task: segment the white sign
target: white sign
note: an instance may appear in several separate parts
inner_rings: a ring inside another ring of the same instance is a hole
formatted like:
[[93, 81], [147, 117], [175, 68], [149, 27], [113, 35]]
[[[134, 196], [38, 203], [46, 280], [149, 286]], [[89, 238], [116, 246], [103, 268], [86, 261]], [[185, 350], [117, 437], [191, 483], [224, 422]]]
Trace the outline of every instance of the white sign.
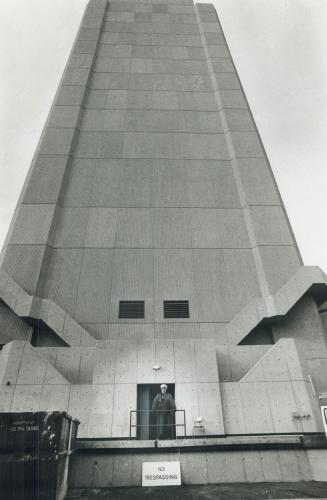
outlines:
[[321, 406], [321, 410], [323, 423], [326, 435], [327, 438], [327, 406]]
[[181, 476], [180, 461], [174, 462], [144, 462], [142, 465], [142, 486], [160, 486], [181, 485]]

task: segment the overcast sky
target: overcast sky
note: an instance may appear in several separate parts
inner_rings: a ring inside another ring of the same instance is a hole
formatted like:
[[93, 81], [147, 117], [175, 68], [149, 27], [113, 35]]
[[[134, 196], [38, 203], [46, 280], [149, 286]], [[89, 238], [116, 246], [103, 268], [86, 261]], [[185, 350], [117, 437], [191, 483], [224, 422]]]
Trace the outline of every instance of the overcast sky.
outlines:
[[[327, 272], [327, 46], [327, 0], [214, 0], [215, 5], [244, 88], [269, 158], [305, 264], [319, 265]], [[78, 28], [87, 0], [0, 0], [0, 233], [0, 247], [3, 242], [33, 154]]]

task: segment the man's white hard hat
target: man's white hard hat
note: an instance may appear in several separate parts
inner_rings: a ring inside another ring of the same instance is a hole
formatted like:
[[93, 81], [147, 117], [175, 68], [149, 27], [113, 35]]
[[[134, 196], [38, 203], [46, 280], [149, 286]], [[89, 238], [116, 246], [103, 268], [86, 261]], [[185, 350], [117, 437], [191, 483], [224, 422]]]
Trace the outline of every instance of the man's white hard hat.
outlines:
[[161, 383], [160, 388], [164, 387], [167, 388], [167, 385], [166, 384], [162, 384]]

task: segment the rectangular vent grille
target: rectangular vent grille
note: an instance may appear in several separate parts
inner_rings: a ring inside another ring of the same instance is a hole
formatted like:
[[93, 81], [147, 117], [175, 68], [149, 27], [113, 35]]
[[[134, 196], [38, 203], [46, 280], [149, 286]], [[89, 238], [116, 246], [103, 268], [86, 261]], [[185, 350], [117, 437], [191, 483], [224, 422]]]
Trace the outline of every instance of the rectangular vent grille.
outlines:
[[164, 318], [189, 318], [189, 301], [164, 301]]
[[120, 301], [119, 304], [119, 319], [143, 319], [145, 314], [144, 301]]

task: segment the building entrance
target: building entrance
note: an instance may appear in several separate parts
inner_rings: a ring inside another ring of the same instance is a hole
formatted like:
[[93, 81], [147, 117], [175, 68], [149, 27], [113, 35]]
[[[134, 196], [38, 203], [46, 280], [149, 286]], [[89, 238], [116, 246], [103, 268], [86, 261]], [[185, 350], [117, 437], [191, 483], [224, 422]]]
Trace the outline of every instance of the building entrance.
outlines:
[[[156, 411], [152, 411], [152, 407], [154, 399], [160, 392], [160, 384], [138, 384], [137, 387], [137, 439], [143, 439], [141, 440], [163, 438], [159, 436], [160, 415]], [[162, 439], [175, 439], [175, 412], [169, 413], [169, 419], [164, 421], [170, 425], [165, 424], [166, 426], [164, 435], [166, 436]], [[175, 399], [175, 384], [167, 384], [167, 392]]]

